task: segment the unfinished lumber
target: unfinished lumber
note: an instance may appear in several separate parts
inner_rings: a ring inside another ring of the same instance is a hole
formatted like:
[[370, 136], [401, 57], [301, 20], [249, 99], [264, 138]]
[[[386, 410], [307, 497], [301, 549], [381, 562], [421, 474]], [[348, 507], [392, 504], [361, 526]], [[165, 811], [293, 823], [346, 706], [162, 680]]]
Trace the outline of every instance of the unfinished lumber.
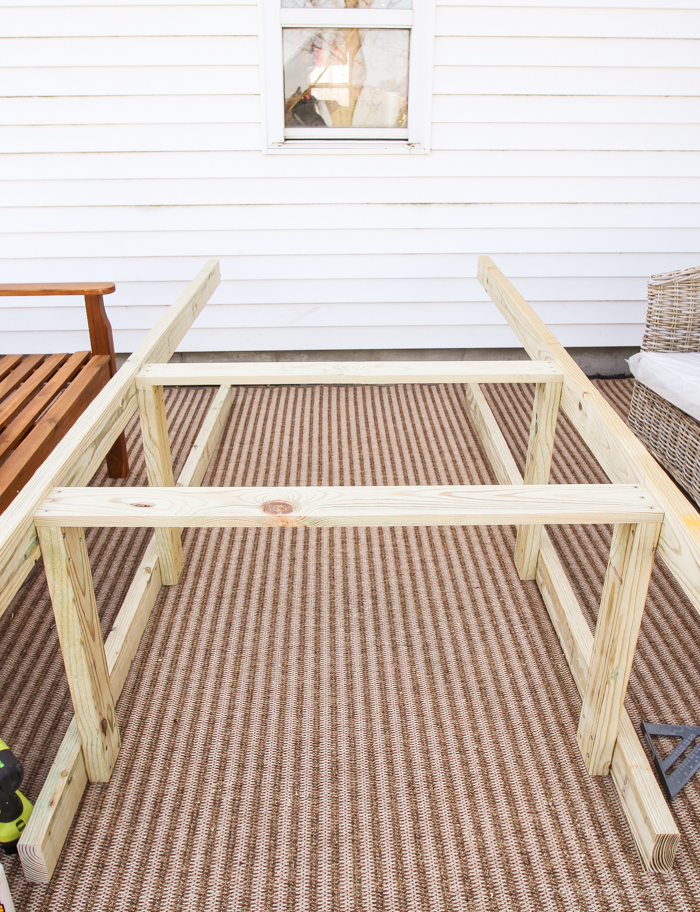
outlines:
[[[672, 815], [664, 798], [627, 712], [623, 706], [610, 772], [641, 859], [646, 869], [656, 871], [672, 870], [680, 837]], [[543, 529], [536, 579], [541, 594], [579, 693], [584, 696], [593, 647], [593, 638], [567, 575], [547, 531]], [[522, 477], [490, 407], [478, 385], [474, 384], [466, 388], [467, 405], [483, 447], [498, 481], [502, 484], [522, 484]]]
[[582, 485], [461, 486], [215, 487], [188, 489], [175, 487], [83, 488], [55, 488], [39, 506], [36, 515], [36, 526], [137, 527], [285, 527], [477, 525], [604, 523], [660, 523], [663, 515], [642, 486]]
[[3, 613], [41, 554], [32, 516], [38, 504], [55, 485], [87, 484], [137, 408], [135, 377], [145, 363], [169, 359], [219, 283], [218, 261], [209, 261], [196, 277], [183, 291], [123, 366], [89, 406], [0, 518], [0, 615]]
[[[174, 479], [167, 424], [163, 386], [150, 386], [137, 389], [142, 437], [149, 485], [161, 487], [174, 487]], [[176, 528], [156, 528], [155, 534], [160, 560], [161, 578], [164, 585], [175, 585], [179, 580], [184, 564], [180, 530]]]
[[[534, 404], [526, 460], [524, 480], [525, 484], [543, 485], [548, 483], [550, 473], [559, 403], [562, 387], [561, 383], [551, 384], [537, 383], [535, 389]], [[515, 564], [521, 579], [530, 580], [535, 579], [542, 530], [541, 526], [519, 527], [517, 534], [515, 554]]]
[[546, 362], [515, 361], [497, 362], [421, 361], [407, 362], [315, 362], [176, 364], [147, 364], [137, 377], [137, 386], [156, 385], [193, 385], [216, 386], [224, 384], [238, 385], [297, 384], [376, 384], [455, 383], [480, 382], [507, 383], [560, 383], [563, 377], [556, 367]]
[[199, 486], [204, 476], [230, 412], [232, 403], [232, 391], [230, 386], [224, 385], [217, 391], [203, 423], [199, 434], [187, 459], [177, 482], [177, 487], [194, 487]]
[[665, 516], [659, 539], [658, 552], [682, 587], [695, 608], [700, 612], [700, 514], [597, 390], [547, 327], [488, 256], [480, 256], [478, 268], [478, 279], [518, 337], [530, 357], [551, 362], [564, 374], [561, 407], [610, 478], [615, 483], [643, 483], [663, 509]]
[[617, 736], [619, 720], [630, 674], [649, 583], [660, 527], [647, 524], [617, 524], [614, 528], [613, 537], [596, 627], [593, 649], [577, 734], [577, 739], [587, 769], [591, 775], [608, 775]]
[[55, 527], [38, 530], [52, 603], [88, 779], [93, 782], [109, 781], [120, 747], [120, 736], [109, 679], [84, 532], [77, 528], [63, 529]]
[[[18, 845], [18, 851], [25, 877], [32, 882], [45, 883], [49, 881], [57, 863], [69, 829], [88, 781], [76, 720], [73, 718]], [[130, 667], [161, 587], [160, 565], [156, 541], [153, 535], [147, 547], [104, 647], [112, 696], [115, 704], [119, 699]], [[178, 486], [197, 485], [205, 473], [223, 429], [230, 405], [230, 389], [227, 396], [220, 390], [213, 402], [177, 482]]]

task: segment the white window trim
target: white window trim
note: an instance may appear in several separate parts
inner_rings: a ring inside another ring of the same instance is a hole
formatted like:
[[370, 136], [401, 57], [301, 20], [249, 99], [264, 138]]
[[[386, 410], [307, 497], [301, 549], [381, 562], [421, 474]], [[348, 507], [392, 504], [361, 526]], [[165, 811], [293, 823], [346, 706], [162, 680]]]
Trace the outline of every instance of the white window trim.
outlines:
[[[281, 8], [281, 0], [258, 0], [261, 66], [261, 115], [264, 153], [305, 154], [358, 152], [362, 153], [419, 154], [430, 152], [430, 140], [435, 20], [435, 0], [413, 0], [414, 10], [334, 10], [307, 8]], [[301, 128], [289, 130], [285, 139], [283, 75], [282, 27], [326, 26], [349, 25], [367, 28], [411, 28], [409, 59], [408, 129], [385, 130], [376, 138], [366, 138], [366, 131], [333, 129], [320, 139], [318, 131]]]

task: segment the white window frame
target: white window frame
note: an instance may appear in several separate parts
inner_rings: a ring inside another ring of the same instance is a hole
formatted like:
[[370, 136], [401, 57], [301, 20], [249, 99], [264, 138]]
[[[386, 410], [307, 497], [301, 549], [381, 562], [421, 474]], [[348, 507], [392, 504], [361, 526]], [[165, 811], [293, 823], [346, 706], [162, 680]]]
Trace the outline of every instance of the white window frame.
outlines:
[[[363, 9], [281, 8], [281, 0], [259, 0], [261, 71], [261, 97], [263, 152], [305, 153], [350, 152], [426, 153], [430, 151], [430, 138], [435, 17], [435, 0], [413, 0], [414, 9]], [[284, 128], [284, 105], [282, 27], [345, 27], [410, 29], [409, 60], [408, 128], [378, 129], [331, 128], [322, 131], [318, 128]]]

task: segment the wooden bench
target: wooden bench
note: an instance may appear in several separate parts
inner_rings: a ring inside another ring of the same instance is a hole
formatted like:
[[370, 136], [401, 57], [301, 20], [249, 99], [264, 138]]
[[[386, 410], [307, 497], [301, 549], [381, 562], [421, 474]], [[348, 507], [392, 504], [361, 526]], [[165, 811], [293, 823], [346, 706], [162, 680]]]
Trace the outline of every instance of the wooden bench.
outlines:
[[[6, 355], [0, 358], [0, 514], [4, 511], [90, 403], [116, 372], [116, 361], [111, 327], [105, 311], [103, 295], [116, 291], [114, 283], [83, 283], [79, 284], [0, 284], [0, 296], [33, 296], [84, 295], [92, 351], [56, 354]], [[125, 435], [121, 433], [106, 457], [109, 478], [124, 478], [129, 471]]]

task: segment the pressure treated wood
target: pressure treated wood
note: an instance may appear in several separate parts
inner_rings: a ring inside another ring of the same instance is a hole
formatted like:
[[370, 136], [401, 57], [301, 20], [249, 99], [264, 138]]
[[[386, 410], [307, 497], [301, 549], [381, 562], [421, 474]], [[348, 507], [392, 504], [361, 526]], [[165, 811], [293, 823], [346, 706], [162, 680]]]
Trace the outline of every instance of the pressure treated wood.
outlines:
[[552, 364], [525, 361], [445, 362], [422, 361], [414, 362], [309, 362], [189, 364], [147, 364], [137, 377], [137, 386], [158, 385], [168, 386], [189, 385], [217, 386], [224, 385], [367, 384], [462, 383], [473, 382], [514, 383], [556, 383], [562, 381], [563, 376]]
[[230, 386], [222, 386], [217, 392], [208, 411], [200, 431], [177, 482], [177, 486], [188, 487], [195, 487], [200, 485], [218, 442], [229, 415], [232, 403], [232, 391]]
[[684, 590], [696, 609], [700, 612], [700, 514], [596, 389], [547, 327], [489, 257], [479, 257], [478, 278], [533, 360], [550, 360], [564, 375], [561, 407], [614, 484], [643, 483], [663, 509], [665, 516], [659, 539], [658, 552]]
[[63, 529], [55, 528], [38, 530], [56, 624], [82, 748], [88, 779], [93, 782], [109, 781], [120, 747], [120, 739], [115, 707], [110, 685], [86, 544], [83, 529]]
[[[137, 389], [138, 396], [142, 438], [149, 485], [169, 488], [174, 486], [174, 479], [166, 416], [163, 386], [150, 386]], [[156, 529], [155, 535], [160, 558], [161, 576], [164, 585], [176, 585], [179, 579], [184, 565], [180, 528], [160, 528]]]
[[602, 485], [474, 486], [253, 487], [184, 489], [175, 487], [91, 488], [55, 488], [39, 506], [35, 518], [37, 527], [47, 525], [101, 527], [299, 527], [554, 524], [623, 522], [661, 523], [663, 515], [643, 487]]
[[[242, 380], [231, 376], [231, 365], [214, 365], [215, 380], [210, 365], [172, 365], [165, 369], [150, 365], [134, 382], [141, 392], [142, 407], [151, 453], [150, 487], [128, 489], [54, 488], [37, 508], [36, 521], [43, 534], [44, 524], [66, 528], [86, 526], [146, 526], [171, 530], [186, 526], [340, 526], [471, 525], [515, 524], [540, 528], [540, 549], [521, 546], [523, 565], [536, 563], [538, 582], [581, 691], [584, 677], [600, 682], [605, 676], [593, 671], [590, 631], [587, 651], [580, 610], [568, 605], [571, 589], [542, 524], [604, 522], [636, 526], [638, 542], [655, 540], [664, 514], [642, 485], [523, 485], [517, 469], [509, 485], [489, 486], [350, 488], [207, 488], [194, 490], [156, 486], [170, 479], [162, 390], [162, 385], [264, 383], [470, 382], [466, 397], [477, 414], [489, 456], [498, 462], [503, 474], [513, 474], [506, 446], [489, 410], [482, 411], [477, 380], [499, 382], [501, 365], [486, 364], [489, 370], [468, 374], [417, 374], [412, 364], [399, 380], [395, 365], [349, 365], [369, 369], [369, 379], [350, 376], [345, 365], [327, 364], [312, 380], [308, 364], [292, 365], [291, 376], [280, 377], [279, 366], [235, 365]], [[616, 686], [607, 702], [618, 708], [619, 726], [612, 713], [598, 712], [603, 723], [596, 728], [596, 745], [611, 743], [613, 775], [645, 863], [661, 867], [672, 863], [678, 833], [654, 804], [656, 792], [645, 777], [648, 764], [644, 758], [641, 771], [635, 770], [637, 741], [621, 706], [626, 685], [625, 664], [633, 655], [629, 622], [648, 583], [633, 557], [625, 562], [611, 561], [610, 577], [623, 570], [620, 590], [627, 595], [610, 599], [621, 621], [601, 624], [600, 641], [603, 656], [621, 655], [622, 688]], [[548, 478], [551, 449], [543, 416], [552, 412], [553, 388], [562, 383], [563, 373], [546, 365], [518, 365], [517, 375], [508, 361], [507, 382], [535, 382], [538, 388], [526, 473], [532, 481]], [[39, 803], [40, 812], [27, 858], [49, 875], [65, 836], [53, 802]], [[124, 675], [143, 628], [138, 629], [148, 603], [142, 572], [132, 606], [139, 605], [135, 615], [121, 625], [122, 660], [119, 667]], [[206, 438], [200, 455], [190, 454], [189, 477], [200, 481], [224, 420], [211, 411], [205, 422]], [[230, 390], [220, 390], [216, 398], [222, 410], [230, 407]], [[75, 793], [63, 791], [61, 799], [66, 809], [76, 805]], [[80, 792], [85, 787], [79, 768], [82, 752], [73, 764]], [[157, 557], [158, 573], [164, 568], [165, 558]], [[112, 692], [123, 683], [113, 680]], [[450, 369], [465, 367], [449, 362]], [[59, 790], [52, 774], [51, 787]]]
[[135, 377], [145, 363], [169, 359], [219, 283], [220, 278], [218, 261], [209, 261], [179, 296], [107, 386], [88, 408], [7, 509], [0, 517], [0, 615], [5, 610], [40, 555], [33, 516], [38, 504], [55, 485], [81, 485], [87, 483], [137, 408]]
[[[651, 871], [667, 871], [672, 869], [680, 838], [676, 825], [627, 712], [623, 706], [611, 767], [611, 775], [644, 866]], [[593, 648], [593, 638], [570, 582], [547, 531], [543, 529], [537, 570], [536, 581], [579, 693], [584, 695]], [[466, 387], [466, 399], [470, 414], [485, 452], [497, 479], [502, 484], [520, 484], [523, 479], [494, 416], [479, 386], [475, 384]]]
[[[75, 717], [71, 722], [18, 846], [18, 850], [25, 877], [32, 882], [48, 883], [57, 863], [69, 829], [87, 784], [87, 776]], [[117, 702], [161, 586], [160, 563], [154, 535], [147, 547], [112, 629], [104, 644], [113, 701]], [[222, 388], [214, 399], [190, 454], [177, 481], [177, 486], [197, 485], [204, 475], [222, 432], [231, 402], [230, 389]]]
[[[561, 383], [551, 384], [538, 383], [536, 386], [524, 477], [525, 484], [546, 485], [549, 480], [560, 397], [562, 387]], [[542, 530], [541, 526], [519, 527], [517, 534], [515, 554], [515, 563], [521, 579], [531, 580], [535, 577]]]
[[631, 669], [653, 564], [659, 528], [648, 524], [619, 524], [615, 526], [596, 628], [593, 650], [578, 728], [577, 738], [587, 770], [593, 775], [608, 775], [617, 736], [619, 721]]

